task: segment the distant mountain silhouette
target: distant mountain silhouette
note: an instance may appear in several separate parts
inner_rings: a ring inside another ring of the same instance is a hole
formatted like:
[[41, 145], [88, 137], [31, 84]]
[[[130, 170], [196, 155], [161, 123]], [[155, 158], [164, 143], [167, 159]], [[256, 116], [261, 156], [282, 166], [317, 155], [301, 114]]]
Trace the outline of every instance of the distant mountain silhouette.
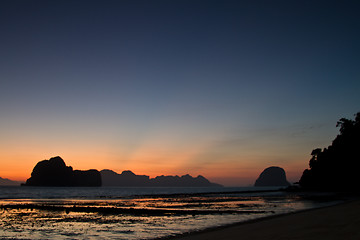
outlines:
[[111, 170], [104, 170], [100, 171], [102, 178], [103, 186], [113, 186], [136, 187], [220, 187], [221, 185], [214, 183], [212, 183], [202, 176], [199, 176], [195, 178], [189, 175], [180, 176], [159, 176], [150, 179], [149, 176], [143, 175], [137, 175], [130, 171], [124, 171], [120, 174], [117, 173]]
[[85, 170], [87, 171], [79, 170], [74, 170], [73, 172], [74, 186], [102, 186], [102, 182], [101, 175], [99, 171], [94, 169], [90, 169], [92, 170]]
[[351, 120], [344, 118], [342, 118], [338, 121], [336, 126], [340, 128], [340, 134], [336, 137], [328, 148], [320, 149], [321, 148], [315, 149], [311, 152], [312, 157], [309, 162], [310, 169], [305, 169], [299, 183], [302, 188], [321, 190], [337, 190], [358, 191], [360, 183], [359, 173], [360, 163], [360, 111], [355, 116], [355, 120]]
[[124, 171], [120, 174], [117, 173], [111, 170], [106, 169], [100, 171], [102, 179], [102, 182], [103, 186], [115, 186], [132, 187], [136, 186], [137, 187], [145, 187], [149, 186], [149, 176], [141, 175], [135, 175], [133, 172], [129, 171]]
[[112, 186], [135, 187], [218, 187], [222, 185], [212, 183], [205, 178], [201, 176], [195, 178], [189, 175], [180, 176], [161, 176], [151, 179], [145, 175], [137, 175], [130, 171], [124, 171], [120, 174], [108, 169], [103, 170], [100, 172], [94, 169], [85, 171], [75, 170], [70, 166], [66, 166], [65, 162], [61, 157], [57, 156], [49, 159], [38, 162], [34, 168], [29, 179], [21, 186], [66, 186], [70, 187], [75, 186]]
[[274, 166], [272, 167], [266, 168], [260, 175], [258, 179], [257, 179], [255, 183], [255, 187], [266, 186], [288, 186], [291, 184], [287, 181], [286, 176], [286, 174], [283, 168], [282, 168]]
[[30, 177], [23, 186], [101, 186], [101, 176], [99, 171], [95, 170], [82, 171], [76, 170], [74, 171], [71, 166], [67, 166], [61, 157], [57, 156], [48, 160], [44, 160], [37, 163], [32, 172]]
[[6, 178], [1, 178], [0, 176], [0, 186], [19, 186], [20, 184], [20, 182], [11, 180]]

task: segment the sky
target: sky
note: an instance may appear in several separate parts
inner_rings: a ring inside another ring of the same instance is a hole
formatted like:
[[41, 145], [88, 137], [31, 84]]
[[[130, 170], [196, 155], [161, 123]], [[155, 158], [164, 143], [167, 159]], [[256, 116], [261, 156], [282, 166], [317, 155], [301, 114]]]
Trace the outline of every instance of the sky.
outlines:
[[37, 162], [59, 155], [75, 169], [111, 169], [120, 173], [125, 170], [154, 177], [158, 175], [202, 175], [212, 181], [229, 186], [251, 186], [262, 171], [269, 166], [279, 166], [285, 169], [289, 182], [298, 181], [309, 160], [312, 149], [327, 147], [338, 133], [336, 122], [343, 117], [351, 119], [360, 109], [360, 1], [223, 1], [177, 0], [167, 1], [149, 0], [97, 1], [73, 0], [49, 1], [27, 0], [2, 0], [0, 7], [0, 177], [23, 181], [28, 178]]

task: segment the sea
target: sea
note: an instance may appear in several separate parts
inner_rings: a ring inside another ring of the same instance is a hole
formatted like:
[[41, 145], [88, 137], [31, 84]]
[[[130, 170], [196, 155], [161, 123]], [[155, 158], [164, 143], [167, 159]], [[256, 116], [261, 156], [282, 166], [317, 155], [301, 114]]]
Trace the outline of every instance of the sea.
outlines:
[[342, 201], [328, 193], [301, 193], [284, 191], [278, 187], [230, 187], [208, 188], [183, 188], [151, 187], [147, 188], [103, 187], [36, 187], [0, 186], [0, 239], [156, 239], [174, 236], [190, 232], [242, 222], [265, 217], [332, 205]]

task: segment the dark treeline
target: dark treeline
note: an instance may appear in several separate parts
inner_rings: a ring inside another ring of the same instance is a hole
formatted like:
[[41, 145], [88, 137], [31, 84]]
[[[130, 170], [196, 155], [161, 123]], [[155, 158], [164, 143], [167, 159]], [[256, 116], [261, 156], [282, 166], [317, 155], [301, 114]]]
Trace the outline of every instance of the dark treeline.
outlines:
[[311, 154], [312, 156], [309, 162], [309, 167], [311, 168], [305, 170], [299, 182], [300, 186], [304, 188], [310, 188], [316, 190], [333, 190], [358, 191], [360, 180], [359, 176], [360, 156], [360, 111], [355, 116], [355, 120], [351, 120], [344, 118], [342, 118], [338, 121], [336, 126], [340, 128], [340, 132], [334, 140], [331, 145], [323, 149], [318, 148], [313, 150]]

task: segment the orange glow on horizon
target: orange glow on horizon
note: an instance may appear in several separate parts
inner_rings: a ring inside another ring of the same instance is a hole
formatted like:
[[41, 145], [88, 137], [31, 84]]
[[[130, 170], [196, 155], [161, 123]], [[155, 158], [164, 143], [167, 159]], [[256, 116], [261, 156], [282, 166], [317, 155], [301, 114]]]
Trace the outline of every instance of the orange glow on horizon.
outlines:
[[[234, 161], [226, 160], [220, 161], [204, 166], [199, 166], [192, 168], [188, 168], [190, 159], [194, 159], [196, 155], [196, 151], [191, 151], [173, 158], [171, 162], [166, 154], [159, 157], [152, 155], [146, 155], [146, 152], [135, 154], [129, 161], [121, 161], [114, 158], [109, 160], [108, 156], [84, 155], [81, 158], [80, 155], [67, 153], [61, 156], [64, 160], [67, 166], [71, 166], [75, 169], [82, 170], [95, 169], [99, 170], [110, 169], [120, 174], [123, 170], [130, 170], [138, 175], [147, 175], [152, 178], [162, 175], [182, 175], [189, 174], [194, 177], [201, 175], [213, 182], [219, 183], [228, 186], [245, 186], [252, 185], [256, 179], [263, 170], [271, 165], [277, 165], [284, 168], [287, 174], [287, 177], [290, 182], [298, 181], [302, 172], [307, 166], [306, 160], [301, 163], [290, 165], [269, 164], [265, 165], [255, 164], [248, 161]], [[48, 157], [43, 157], [35, 154], [24, 162], [25, 157], [20, 155], [9, 157], [9, 161], [2, 161], [1, 166], [0, 177], [23, 182], [31, 176], [31, 172], [37, 162], [53, 157], [58, 155], [52, 155]], [[12, 164], [15, 162], [22, 162], [22, 164]]]
[[[75, 169], [79, 170], [98, 169], [96, 170], [110, 169], [120, 174], [123, 170], [130, 170], [139, 175], [147, 175], [153, 178], [160, 175], [182, 175], [189, 174], [195, 177], [201, 175], [214, 182], [226, 185], [238, 186], [251, 185], [265, 168], [272, 166], [279, 166], [285, 169], [290, 182], [298, 181], [304, 169], [308, 167], [308, 156], [304, 155], [291, 153], [291, 156], [279, 156], [270, 151], [256, 152], [247, 152], [243, 149], [233, 148], [214, 148], [211, 141], [203, 141], [199, 143], [189, 142], [181, 143], [168, 141], [164, 140], [145, 141], [132, 148], [120, 147], [116, 148], [89, 142], [84, 142], [75, 146], [74, 144], [64, 144], [65, 140], [61, 140], [62, 145], [57, 143], [31, 144], [18, 144], [8, 145], [7, 151], [0, 150], [0, 177], [15, 180], [24, 181], [30, 177], [33, 169], [38, 162], [52, 157], [59, 156], [63, 158], [67, 166], [71, 166]], [[291, 161], [287, 160], [291, 157]]]

